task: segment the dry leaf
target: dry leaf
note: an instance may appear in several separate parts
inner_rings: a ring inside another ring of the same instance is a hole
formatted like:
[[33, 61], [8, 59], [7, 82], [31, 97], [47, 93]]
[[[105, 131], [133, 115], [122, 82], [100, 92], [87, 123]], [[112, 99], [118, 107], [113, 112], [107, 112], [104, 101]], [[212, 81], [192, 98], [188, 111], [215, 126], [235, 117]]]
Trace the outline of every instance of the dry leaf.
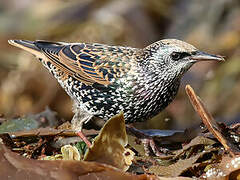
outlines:
[[240, 156], [228, 157], [230, 156], [226, 155], [224, 156], [223, 157], [221, 163], [217, 164], [211, 165], [211, 169], [210, 167], [207, 172], [201, 177], [203, 178], [212, 179], [216, 179], [223, 180], [221, 179], [231, 180], [236, 179], [238, 180], [240, 177]]
[[84, 160], [89, 161], [94, 161], [111, 165], [118, 168], [123, 170], [126, 171], [131, 163], [130, 164], [131, 159], [133, 159], [134, 154], [129, 148], [128, 151], [125, 147], [128, 143], [128, 141], [125, 126], [125, 122], [124, 118], [123, 113], [119, 113], [121, 114], [115, 116], [108, 120], [97, 137], [95, 138], [92, 147], [86, 152]]
[[63, 160], [80, 160], [81, 158], [80, 154], [78, 150], [75, 146], [68, 145], [64, 145], [66, 146], [61, 147], [61, 149]]
[[80, 161], [66, 160], [68, 161], [59, 160], [51, 161], [47, 161], [27, 159], [8, 150], [4, 145], [0, 145], [0, 175], [1, 179], [16, 180], [25, 180], [29, 179], [40, 180], [44, 179], [45, 180], [97, 180], [123, 180], [121, 179], [128, 180], [153, 180], [158, 178], [154, 176], [144, 175], [135, 175], [123, 172], [118, 169], [111, 166], [106, 165], [95, 162]]

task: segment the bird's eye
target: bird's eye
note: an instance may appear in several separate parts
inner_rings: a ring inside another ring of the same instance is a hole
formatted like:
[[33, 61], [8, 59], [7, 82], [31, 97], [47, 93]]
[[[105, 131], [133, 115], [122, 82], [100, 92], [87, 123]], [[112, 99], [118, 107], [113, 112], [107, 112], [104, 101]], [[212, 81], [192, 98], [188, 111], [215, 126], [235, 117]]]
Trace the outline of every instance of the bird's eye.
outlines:
[[186, 52], [174, 52], [171, 54], [171, 58], [175, 61], [180, 60], [178, 59], [182, 59], [188, 56], [192, 56], [188, 53]]
[[181, 58], [181, 54], [176, 52], [174, 52], [171, 54], [171, 58], [175, 61], [179, 60]]

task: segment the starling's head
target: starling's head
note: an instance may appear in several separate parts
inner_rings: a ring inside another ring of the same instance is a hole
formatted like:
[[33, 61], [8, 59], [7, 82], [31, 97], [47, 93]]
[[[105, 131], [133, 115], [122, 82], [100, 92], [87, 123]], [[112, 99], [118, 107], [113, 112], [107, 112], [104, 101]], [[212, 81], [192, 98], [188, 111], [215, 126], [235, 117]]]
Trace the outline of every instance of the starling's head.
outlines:
[[165, 39], [154, 43], [144, 49], [147, 51], [152, 53], [149, 59], [151, 63], [154, 67], [155, 65], [155, 69], [160, 69], [158, 70], [162, 71], [166, 70], [175, 74], [175, 76], [180, 76], [185, 72], [195, 63], [199, 61], [223, 61], [224, 59], [222, 56], [214, 55], [209, 54], [198, 50], [198, 49], [191, 45], [185, 42], [179, 40], [173, 39]]

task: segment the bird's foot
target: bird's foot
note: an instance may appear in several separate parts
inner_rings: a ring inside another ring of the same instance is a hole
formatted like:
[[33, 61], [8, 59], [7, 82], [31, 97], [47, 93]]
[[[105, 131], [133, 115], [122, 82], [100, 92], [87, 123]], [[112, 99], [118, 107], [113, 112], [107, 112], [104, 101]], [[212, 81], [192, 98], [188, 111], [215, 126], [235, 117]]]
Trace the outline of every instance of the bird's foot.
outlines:
[[155, 143], [153, 139], [149, 138], [143, 138], [145, 139], [141, 139], [142, 144], [143, 143], [145, 154], [148, 156], [152, 153], [157, 156], [161, 156], [163, 154], [159, 149]]

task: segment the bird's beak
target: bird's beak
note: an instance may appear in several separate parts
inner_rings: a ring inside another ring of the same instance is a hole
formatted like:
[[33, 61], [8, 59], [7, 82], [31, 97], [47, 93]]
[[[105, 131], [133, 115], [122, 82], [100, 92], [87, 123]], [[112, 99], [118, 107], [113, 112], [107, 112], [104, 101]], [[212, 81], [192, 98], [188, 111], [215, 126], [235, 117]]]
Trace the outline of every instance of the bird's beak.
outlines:
[[190, 60], [191, 59], [195, 61], [213, 61], [211, 60], [216, 61], [223, 61], [225, 60], [223, 56], [218, 55], [214, 55], [210, 54], [200, 51], [196, 51], [195, 53], [190, 56]]

